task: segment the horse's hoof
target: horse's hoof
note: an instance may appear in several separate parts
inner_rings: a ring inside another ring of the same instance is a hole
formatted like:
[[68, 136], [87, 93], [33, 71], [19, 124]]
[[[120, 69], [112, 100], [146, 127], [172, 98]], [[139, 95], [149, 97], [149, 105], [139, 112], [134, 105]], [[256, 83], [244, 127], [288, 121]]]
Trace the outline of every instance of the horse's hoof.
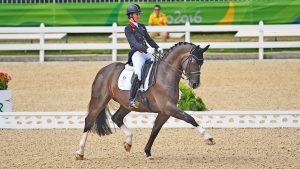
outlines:
[[124, 147], [126, 151], [126, 152], [130, 152], [132, 145], [131, 145], [126, 142], [124, 142]]
[[206, 139], [205, 138], [204, 143], [208, 145], [212, 145], [216, 144], [216, 143], [213, 138], [208, 138], [210, 139]]
[[84, 160], [84, 155], [83, 154], [79, 154], [77, 151], [75, 154], [75, 159], [78, 160]]
[[146, 161], [151, 161], [155, 159], [151, 156], [147, 156], [149, 157], [146, 157]]

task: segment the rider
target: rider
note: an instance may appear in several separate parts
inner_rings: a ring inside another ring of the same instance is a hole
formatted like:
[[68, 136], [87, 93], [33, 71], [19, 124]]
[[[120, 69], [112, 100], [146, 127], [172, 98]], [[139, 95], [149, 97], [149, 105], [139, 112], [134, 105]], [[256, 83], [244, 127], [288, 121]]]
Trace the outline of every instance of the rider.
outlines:
[[[153, 54], [156, 50], [161, 53], [163, 53], [163, 49], [158, 46], [149, 35], [145, 27], [145, 25], [139, 23], [141, 10], [140, 6], [136, 4], [129, 4], [127, 7], [127, 15], [129, 20], [129, 24], [125, 27], [125, 34], [131, 48], [131, 50], [128, 55], [128, 62], [126, 63], [132, 63], [133, 65], [135, 74], [134, 74], [131, 88], [130, 92], [129, 107], [133, 107], [137, 108], [136, 102], [137, 92], [140, 86], [141, 80], [141, 70], [146, 60], [153, 58]], [[151, 47], [147, 47], [146, 40], [147, 42]]]

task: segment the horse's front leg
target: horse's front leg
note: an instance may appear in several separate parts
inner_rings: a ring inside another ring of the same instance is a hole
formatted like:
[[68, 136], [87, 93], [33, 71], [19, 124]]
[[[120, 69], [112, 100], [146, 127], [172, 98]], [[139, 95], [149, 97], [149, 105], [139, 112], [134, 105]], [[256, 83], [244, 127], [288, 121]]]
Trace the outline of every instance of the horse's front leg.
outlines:
[[162, 113], [159, 113], [155, 120], [153, 128], [149, 139], [146, 146], [145, 147], [146, 158], [147, 160], [151, 160], [153, 159], [151, 155], [151, 148], [160, 130], [164, 123], [168, 120], [170, 116]]
[[185, 112], [180, 110], [176, 105], [169, 103], [166, 110], [167, 114], [173, 117], [184, 121], [191, 124], [195, 127], [196, 127], [199, 132], [204, 138], [204, 142], [208, 145], [214, 145], [215, 143], [215, 142], [212, 136], [201, 126], [197, 123], [193, 117]]

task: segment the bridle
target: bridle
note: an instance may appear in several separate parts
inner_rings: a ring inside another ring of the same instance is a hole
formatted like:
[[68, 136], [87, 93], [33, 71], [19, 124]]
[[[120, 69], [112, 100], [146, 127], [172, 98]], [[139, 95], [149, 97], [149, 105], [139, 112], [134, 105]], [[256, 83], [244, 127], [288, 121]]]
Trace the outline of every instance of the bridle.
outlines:
[[187, 65], [185, 69], [186, 70], [180, 70], [179, 68], [175, 67], [164, 60], [161, 58], [163, 58], [161, 53], [157, 52], [154, 54], [155, 58], [156, 58], [163, 63], [169, 66], [175, 71], [176, 71], [176, 75], [180, 76], [180, 78], [185, 79], [183, 76], [183, 74], [186, 78], [186, 80], [189, 80], [191, 76], [200, 75], [201, 73], [201, 71], [197, 71], [191, 72], [190, 69], [190, 65], [194, 58], [198, 65], [199, 65], [201, 61], [205, 60], [204, 59], [200, 59], [195, 55], [192, 53], [196, 50], [195, 49], [196, 46], [192, 48], [188, 57], [181, 62], [181, 66], [182, 65], [187, 61], [188, 61]]
[[191, 72], [190, 67], [190, 65], [194, 58], [196, 62], [199, 66], [201, 64], [199, 63], [205, 59], [200, 59], [195, 55], [193, 54], [195, 50], [195, 47], [193, 47], [190, 52], [189, 56], [183, 61], [182, 61], [181, 65], [183, 65], [187, 60], [188, 62], [186, 68], [184, 72], [185, 72], [184, 74], [187, 78], [188, 81], [190, 77], [194, 75], [194, 76], [196, 75], [200, 75], [201, 73], [200, 69], [199, 71], [197, 71]]

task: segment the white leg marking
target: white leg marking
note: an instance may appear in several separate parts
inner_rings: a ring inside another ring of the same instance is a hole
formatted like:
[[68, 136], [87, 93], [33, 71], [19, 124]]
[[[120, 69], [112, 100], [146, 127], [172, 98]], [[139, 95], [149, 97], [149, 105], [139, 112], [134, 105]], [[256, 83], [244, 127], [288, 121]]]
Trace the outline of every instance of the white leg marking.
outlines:
[[205, 139], [209, 139], [213, 137], [205, 130], [205, 129], [200, 126], [198, 126], [197, 129], [200, 133]]
[[86, 143], [88, 135], [88, 132], [87, 132], [83, 133], [83, 134], [79, 144], [79, 150], [77, 152], [78, 154], [83, 155], [84, 154], [84, 150]]
[[125, 124], [123, 124], [120, 128], [124, 133], [127, 138], [126, 142], [131, 145], [132, 145], [132, 139], [133, 135], [129, 129], [127, 128]]

